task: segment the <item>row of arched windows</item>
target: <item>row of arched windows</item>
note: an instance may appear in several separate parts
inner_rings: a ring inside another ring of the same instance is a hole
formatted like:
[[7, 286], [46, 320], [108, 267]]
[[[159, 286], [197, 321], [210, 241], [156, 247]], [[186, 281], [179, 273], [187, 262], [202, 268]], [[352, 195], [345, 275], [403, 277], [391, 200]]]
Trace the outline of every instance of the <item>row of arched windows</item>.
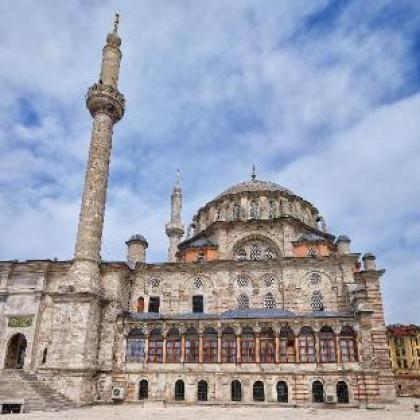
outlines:
[[264, 329], [257, 335], [251, 327], [243, 327], [241, 333], [238, 337], [232, 327], [227, 327], [223, 330], [219, 341], [217, 331], [213, 328], [208, 328], [200, 335], [195, 328], [189, 328], [183, 336], [177, 328], [171, 328], [165, 338], [159, 329], [155, 327], [147, 337], [142, 330], [133, 330], [130, 334], [127, 341], [127, 362], [169, 363], [253, 363], [257, 362], [266, 363], [315, 363], [358, 362], [356, 334], [351, 327], [344, 326], [337, 336], [330, 327], [322, 327], [317, 337], [311, 327], [306, 326], [302, 327], [297, 337], [289, 327], [283, 327], [277, 337], [272, 329]]
[[[259, 219], [261, 216], [260, 203], [256, 200], [252, 200], [249, 204], [249, 219]], [[239, 202], [236, 202], [232, 204], [231, 212], [231, 216], [232, 220], [237, 221], [235, 220], [240, 220], [241, 216], [241, 206]], [[268, 218], [275, 218], [277, 215], [277, 206], [275, 201], [270, 200], [268, 203]], [[220, 213], [218, 216], [220, 217]]]
[[[284, 403], [289, 403], [289, 390], [287, 382], [283, 381], [278, 381], [276, 385], [276, 396], [277, 402]], [[325, 402], [325, 396], [323, 383], [317, 380], [312, 383], [312, 402], [317, 403], [321, 403]], [[346, 381], [338, 381], [336, 385], [337, 403], [349, 403], [349, 393]], [[266, 400], [264, 381], [254, 381], [253, 388], [253, 400], [262, 402]], [[231, 381], [231, 401], [242, 401], [242, 383], [238, 380]], [[197, 384], [197, 401], [208, 401], [208, 385], [206, 380], [200, 380]], [[180, 379], [175, 382], [174, 389], [174, 398], [177, 402], [185, 400], [185, 385], [184, 380]], [[148, 380], [144, 379], [139, 382], [139, 400], [144, 400], [149, 398], [149, 385]]]

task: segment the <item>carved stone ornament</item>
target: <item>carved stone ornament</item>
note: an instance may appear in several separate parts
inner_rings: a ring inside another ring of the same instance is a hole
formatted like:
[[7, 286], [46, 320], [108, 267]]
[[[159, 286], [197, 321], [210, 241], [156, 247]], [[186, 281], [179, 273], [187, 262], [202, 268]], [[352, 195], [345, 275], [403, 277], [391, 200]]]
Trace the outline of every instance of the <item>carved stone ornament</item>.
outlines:
[[31, 327], [33, 318], [32, 316], [20, 316], [18, 317], [9, 317], [8, 322], [8, 327], [15, 328], [22, 328]]

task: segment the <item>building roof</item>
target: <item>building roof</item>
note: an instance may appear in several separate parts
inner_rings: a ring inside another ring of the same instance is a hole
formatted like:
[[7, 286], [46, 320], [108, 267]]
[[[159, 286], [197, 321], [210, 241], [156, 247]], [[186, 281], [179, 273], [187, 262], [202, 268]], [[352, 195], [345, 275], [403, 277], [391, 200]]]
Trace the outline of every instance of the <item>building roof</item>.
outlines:
[[301, 235], [300, 235], [296, 241], [294, 242], [312, 242], [325, 241], [326, 239], [326, 238], [321, 236], [314, 233], [305, 233]]
[[387, 329], [388, 333], [392, 335], [401, 337], [406, 336], [413, 336], [420, 332], [420, 326], [417, 326], [413, 324], [408, 325], [394, 324], [396, 325], [391, 325], [387, 326]]
[[273, 191], [276, 192], [285, 192], [289, 194], [293, 194], [291, 191], [283, 187], [276, 183], [254, 179], [246, 182], [239, 183], [228, 188], [216, 197], [216, 199], [229, 195], [234, 194], [245, 192]]

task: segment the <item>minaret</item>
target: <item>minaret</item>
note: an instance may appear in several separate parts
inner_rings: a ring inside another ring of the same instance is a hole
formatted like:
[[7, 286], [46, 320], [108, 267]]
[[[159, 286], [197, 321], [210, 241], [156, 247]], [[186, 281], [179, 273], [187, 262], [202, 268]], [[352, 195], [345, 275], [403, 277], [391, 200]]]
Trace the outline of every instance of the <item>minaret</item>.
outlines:
[[[97, 287], [92, 276], [100, 261], [100, 256], [106, 198], [108, 184], [110, 155], [112, 144], [113, 125], [123, 117], [125, 103], [123, 95], [118, 91], [118, 82], [121, 59], [122, 55], [120, 50], [121, 40], [117, 32], [119, 20], [119, 16], [117, 13], [112, 33], [107, 34], [106, 43], [102, 52], [102, 62], [99, 82], [89, 88], [86, 99], [86, 105], [93, 119], [90, 147], [81, 206], [74, 258], [74, 270], [84, 278], [77, 279], [80, 289], [96, 289]], [[86, 278], [86, 274], [92, 278]]]
[[51, 328], [49, 336], [49, 359], [44, 369], [50, 370], [54, 376], [57, 369], [66, 371], [66, 388], [62, 391], [70, 398], [84, 404], [89, 404], [94, 401], [98, 369], [112, 369], [112, 354], [107, 358], [98, 359], [100, 352], [100, 326], [102, 318], [118, 312], [120, 308], [116, 302], [105, 303], [101, 286], [100, 267], [100, 256], [109, 168], [110, 155], [112, 143], [113, 125], [121, 119], [124, 113], [124, 98], [117, 88], [121, 56], [120, 46], [121, 40], [117, 33], [119, 18], [117, 14], [113, 31], [108, 34], [102, 53], [102, 64], [99, 82], [89, 88], [86, 99], [86, 105], [93, 118], [93, 122], [87, 166], [73, 263], [59, 287], [59, 292], [51, 296], [55, 306], [52, 317], [56, 326]]
[[169, 242], [168, 257], [169, 262], [176, 262], [176, 253], [178, 249], [178, 246], [184, 233], [184, 228], [181, 221], [182, 201], [182, 190], [180, 184], [180, 174], [178, 169], [177, 174], [177, 179], [171, 195], [171, 218], [170, 222], [166, 224], [166, 233], [169, 238]]

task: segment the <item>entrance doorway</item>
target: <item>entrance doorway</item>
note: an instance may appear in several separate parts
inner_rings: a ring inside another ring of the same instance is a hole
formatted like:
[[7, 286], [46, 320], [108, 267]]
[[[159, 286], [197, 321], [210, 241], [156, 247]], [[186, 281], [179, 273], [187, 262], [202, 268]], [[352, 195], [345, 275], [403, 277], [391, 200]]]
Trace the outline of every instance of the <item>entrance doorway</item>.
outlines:
[[5, 369], [23, 369], [27, 345], [27, 340], [23, 334], [18, 333], [14, 335], [10, 338], [7, 350], [5, 362]]

